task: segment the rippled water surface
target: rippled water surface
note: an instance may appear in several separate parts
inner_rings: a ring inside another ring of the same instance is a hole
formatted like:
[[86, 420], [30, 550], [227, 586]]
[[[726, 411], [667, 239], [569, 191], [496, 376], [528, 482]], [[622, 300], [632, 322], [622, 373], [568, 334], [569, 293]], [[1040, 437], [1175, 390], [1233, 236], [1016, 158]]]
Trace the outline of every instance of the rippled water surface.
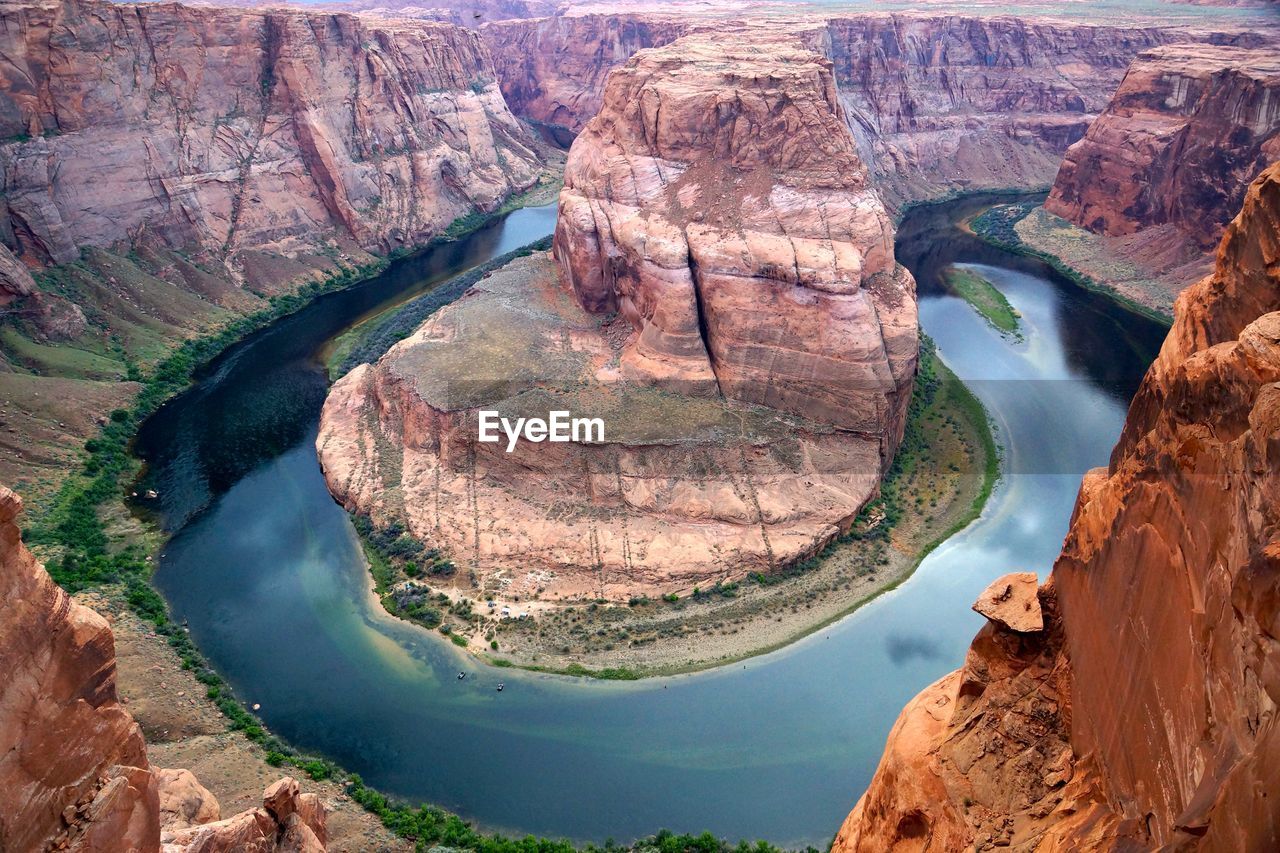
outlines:
[[[920, 280], [922, 323], [948, 363], [984, 399], [998, 425], [1008, 470], [981, 519], [931, 554], [909, 582], [828, 629], [774, 654], [701, 674], [635, 683], [588, 682], [478, 667], [451, 645], [386, 616], [371, 595], [353, 529], [325, 488], [312, 446], [326, 382], [316, 354], [356, 317], [551, 231], [553, 209], [526, 209], [464, 241], [397, 265], [367, 285], [327, 297], [242, 344], [213, 366], [204, 380], [147, 422], [139, 443], [172, 538], [162, 557], [156, 581], [205, 654], [275, 731], [303, 749], [324, 753], [386, 792], [446, 806], [488, 827], [579, 839], [628, 839], [662, 828], [824, 846], [869, 780], [897, 712], [920, 688], [959, 665], [980, 620], [968, 606], [990, 579], [1010, 570], [1047, 571], [1059, 548], [1082, 471], [1105, 462], [1122, 423], [1127, 400], [1164, 334], [1160, 327], [1055, 279], [1042, 265], [989, 248], [951, 225], [980, 202], [971, 200], [915, 210], [899, 229], [899, 258]], [[1007, 341], [939, 283], [938, 272], [949, 263], [975, 264], [1022, 314], [1026, 342]]]

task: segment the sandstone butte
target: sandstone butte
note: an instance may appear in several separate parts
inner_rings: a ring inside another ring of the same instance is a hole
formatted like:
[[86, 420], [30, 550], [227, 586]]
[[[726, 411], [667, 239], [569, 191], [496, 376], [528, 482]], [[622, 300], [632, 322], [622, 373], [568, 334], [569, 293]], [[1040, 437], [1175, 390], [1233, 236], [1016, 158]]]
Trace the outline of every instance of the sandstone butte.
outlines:
[[[1028, 16], [923, 13], [852, 14], [795, 21], [808, 47], [830, 58], [841, 102], [876, 185], [890, 207], [962, 190], [1048, 187], [1053, 181], [1067, 147], [1081, 138], [1120, 83], [1130, 62], [1143, 50], [1170, 44], [1222, 41], [1258, 44], [1261, 37], [1244, 31], [1227, 32], [1158, 25], [1089, 24]], [[509, 106], [516, 114], [560, 130], [567, 137], [582, 130], [599, 109], [608, 72], [638, 50], [667, 44], [690, 32], [711, 32], [726, 25], [708, 17], [635, 14], [593, 14], [488, 23], [481, 28]]]
[[[914, 281], [893, 259], [893, 226], [857, 154], [827, 61], [790, 36], [735, 31], [684, 38], [666, 48], [642, 51], [611, 75], [600, 113], [586, 127], [569, 152], [553, 252], [511, 264], [438, 313], [374, 365], [361, 366], [335, 384], [324, 407], [317, 447], [330, 489], [348, 508], [407, 523], [410, 530], [471, 568], [476, 589], [520, 595], [626, 598], [737, 578], [807, 556], [848, 525], [874, 491], [901, 438], [918, 352]], [[605, 419], [605, 442], [506, 446], [477, 443], [476, 411], [487, 407], [509, 415], [542, 415], [554, 408]]]
[[991, 849], [1040, 850], [1152, 849], [1232, 851], [1280, 849], [1280, 736], [1275, 711], [1280, 694], [1280, 164], [1274, 164], [1249, 186], [1242, 211], [1222, 237], [1213, 274], [1181, 293], [1175, 323], [1136, 397], [1108, 467], [1086, 474], [1061, 555], [1038, 595], [1045, 625], [1041, 631], [1021, 634], [989, 621], [974, 640], [963, 668], [931, 685], [910, 703], [894, 726], [876, 776], [836, 836], [834, 853], [859, 851]]
[[117, 698], [114, 638], [107, 621], [94, 611], [73, 601], [50, 577], [22, 543], [17, 518], [23, 508], [19, 496], [0, 485], [0, 671], [5, 675], [0, 687], [0, 849], [8, 851], [131, 851], [135, 853], [217, 853], [239, 851], [314, 853], [325, 850], [325, 808], [316, 795], [301, 793], [297, 781], [287, 777], [266, 788], [262, 806], [221, 820], [218, 802], [188, 771], [151, 768], [140, 728]]
[[[22, 300], [32, 288], [22, 269], [76, 261], [87, 246], [124, 251], [141, 247], [183, 251], [161, 275], [218, 305], [236, 307], [238, 287], [266, 294], [278, 292], [292, 279], [333, 265], [334, 259], [415, 246], [438, 234], [460, 215], [493, 210], [512, 193], [534, 184], [541, 164], [527, 132], [505, 106], [488, 53], [476, 32], [445, 24], [276, 9], [193, 8], [174, 4], [117, 4], [96, 0], [5, 3], [0, 14], [0, 99], [0, 221], [0, 306]], [[37, 294], [37, 313], [58, 309], [59, 318], [41, 324], [51, 337], [76, 335], [76, 309], [53, 295]]]
[[1280, 44], [1268, 43], [1252, 47], [1201, 44], [1161, 47], [1139, 54], [1108, 104], [1083, 137], [1069, 148], [1044, 207], [1049, 211], [1097, 233], [1114, 237], [1145, 234], [1142, 254], [1153, 258], [1186, 250], [1196, 254], [1213, 249], [1229, 219], [1239, 210], [1245, 187], [1270, 163], [1280, 158]]

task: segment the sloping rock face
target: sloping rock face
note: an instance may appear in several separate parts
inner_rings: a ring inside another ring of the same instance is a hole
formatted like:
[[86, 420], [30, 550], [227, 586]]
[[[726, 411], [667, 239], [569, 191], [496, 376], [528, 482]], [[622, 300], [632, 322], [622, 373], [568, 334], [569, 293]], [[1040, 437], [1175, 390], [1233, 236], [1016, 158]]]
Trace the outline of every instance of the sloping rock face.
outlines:
[[356, 248], [380, 252], [424, 242], [462, 214], [491, 209], [536, 178], [537, 159], [522, 128], [503, 103], [488, 54], [476, 33], [444, 24], [289, 11], [261, 11], [74, 0], [9, 4], [0, 11], [0, 137], [15, 140], [0, 146], [0, 238], [29, 264], [74, 262], [83, 247], [126, 248], [140, 241], [204, 253], [236, 273], [250, 255]]
[[157, 853], [182, 853], [230, 851], [319, 851], [325, 842], [325, 806], [312, 794], [300, 794], [296, 780], [286, 779], [266, 790], [263, 807], [218, 823], [218, 801], [187, 771], [156, 770], [149, 766], [141, 730], [117, 698], [114, 639], [108, 623], [94, 611], [72, 601], [21, 543], [18, 522], [23, 502], [9, 489], [0, 485], [0, 671], [5, 675], [0, 687], [0, 849], [16, 851], [66, 850], [99, 853]]
[[[603, 108], [570, 151], [553, 253], [518, 261], [493, 274], [373, 365], [359, 368], [336, 383], [325, 404], [317, 446], [330, 488], [345, 506], [396, 522], [470, 566], [474, 584], [486, 593], [613, 598], [659, 594], [775, 568], [810, 554], [848, 525], [875, 489], [901, 438], [918, 353], [914, 281], [893, 259], [891, 222], [867, 178], [843, 119], [828, 62], [787, 37], [718, 33], [713, 40], [690, 36], [666, 49], [641, 52], [611, 77]], [[557, 444], [478, 443], [478, 412], [489, 408], [511, 419], [559, 410], [603, 420], [605, 438]]]
[[908, 706], [891, 734], [881, 768], [836, 838], [835, 851], [1011, 846], [1015, 849], [1129, 849], [1273, 850], [1280, 846], [1280, 735], [1274, 710], [1280, 697], [1280, 622], [1280, 329], [1280, 165], [1273, 165], [1249, 188], [1241, 215], [1227, 228], [1213, 274], [1181, 295], [1174, 326], [1136, 398], [1109, 467], [1086, 474], [1061, 557], [1039, 593], [1045, 628], [1025, 636], [991, 622], [977, 635], [964, 669], [935, 683]]
[[1280, 158], [1280, 48], [1275, 44], [1252, 48], [1207, 45], [1182, 45], [1146, 51], [1132, 64], [1110, 103], [1079, 142], [1067, 152], [1045, 208], [1092, 231], [1111, 236], [1130, 235], [1159, 225], [1174, 225], [1183, 240], [1206, 252], [1217, 243], [1227, 222], [1239, 210], [1245, 187], [1270, 163]]
[[490, 50], [505, 101], [516, 114], [562, 132], [560, 138], [566, 145], [600, 109], [607, 75], [641, 49], [663, 46], [690, 31], [691, 21], [640, 15], [588, 15], [547, 17], [529, 21], [512, 20], [483, 25], [482, 36]]
[[159, 834], [157, 787], [147, 763], [141, 730], [116, 698], [113, 636], [104, 618], [75, 602], [54, 582], [21, 543], [17, 517], [23, 507], [18, 496], [0, 486], [0, 608], [0, 670], [6, 674], [0, 689], [0, 840], [6, 850], [38, 850], [66, 827], [64, 809], [92, 811], [96, 837], [118, 836], [121, 846], [155, 849]]
[[1055, 23], [1012, 17], [979, 17], [895, 14], [842, 17], [827, 22], [827, 47], [850, 119], [879, 185], [890, 202], [936, 197], [956, 190], [1048, 186], [1067, 147], [1080, 138], [1119, 83], [1129, 62], [1141, 49], [1188, 37], [1175, 31], [1151, 27], [1092, 26]]
[[[1078, 140], [1117, 87], [1130, 61], [1142, 50], [1173, 41], [1204, 37], [1169, 28], [1071, 25], [1009, 17], [951, 16], [916, 14], [869, 14], [769, 24], [800, 30], [808, 47], [829, 57], [849, 123], [887, 203], [935, 197], [960, 189], [1049, 186], [1069, 145]], [[709, 18], [672, 19], [653, 15], [587, 15], [489, 24], [481, 29], [495, 60], [504, 95], [516, 114], [577, 134], [600, 108], [606, 74], [640, 49], [665, 45], [688, 32], [721, 30], [732, 25]]]

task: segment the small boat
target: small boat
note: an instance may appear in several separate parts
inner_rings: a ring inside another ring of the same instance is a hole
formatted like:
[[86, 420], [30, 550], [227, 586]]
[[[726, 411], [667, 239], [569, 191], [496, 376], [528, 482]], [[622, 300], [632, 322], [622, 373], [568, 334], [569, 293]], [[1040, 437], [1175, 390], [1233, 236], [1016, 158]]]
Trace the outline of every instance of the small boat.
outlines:
[[499, 683], [496, 688], [498, 692], [500, 692], [504, 689], [504, 685], [503, 683]]
[[458, 680], [461, 680], [465, 678], [465, 672], [460, 671], [457, 676]]

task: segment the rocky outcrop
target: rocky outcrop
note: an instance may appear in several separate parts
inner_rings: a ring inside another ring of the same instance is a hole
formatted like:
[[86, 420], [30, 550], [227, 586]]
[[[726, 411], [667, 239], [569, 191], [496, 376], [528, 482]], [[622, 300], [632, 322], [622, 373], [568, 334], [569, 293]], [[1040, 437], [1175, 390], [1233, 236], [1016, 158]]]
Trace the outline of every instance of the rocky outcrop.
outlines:
[[1182, 241], [1206, 252], [1218, 241], [1227, 222], [1239, 209], [1246, 185], [1269, 163], [1280, 158], [1280, 60], [1275, 44], [1252, 48], [1186, 44], [1144, 52], [1131, 66], [1105, 110], [1089, 128], [1087, 135], [1068, 150], [1045, 208], [1096, 233], [1114, 236], [1131, 235], [1156, 226], [1173, 225]]
[[[509, 265], [432, 318], [374, 365], [361, 367], [336, 383], [325, 405], [317, 446], [330, 489], [350, 508], [407, 524], [411, 531], [470, 567], [474, 583], [488, 594], [609, 597], [660, 594], [776, 568], [811, 554], [848, 525], [873, 493], [901, 438], [917, 355], [914, 281], [893, 259], [893, 225], [867, 179], [841, 111], [829, 63], [789, 36], [720, 32], [712, 40], [690, 35], [668, 48], [642, 52], [611, 76], [603, 107], [570, 150], [552, 260], [542, 255]], [[477, 442], [479, 410], [515, 417], [562, 410], [603, 421], [603, 439], [507, 446]]]
[[[771, 21], [768, 27], [799, 30], [808, 46], [830, 58], [846, 115], [863, 157], [889, 205], [974, 188], [1042, 187], [1050, 184], [1066, 149], [1082, 135], [1118, 85], [1128, 64], [1140, 51], [1172, 41], [1210, 38], [1207, 34], [1156, 26], [1084, 25], [999, 16], [951, 16], [902, 13]], [[517, 114], [577, 134], [599, 108], [606, 74], [641, 48], [662, 46], [687, 33], [731, 26], [712, 18], [635, 15], [586, 15], [497, 23], [483, 27], [507, 101]], [[1248, 36], [1213, 36], [1230, 41]]]
[[1031, 571], [1006, 575], [992, 582], [973, 605], [975, 612], [1012, 631], [1023, 633], [1038, 632], [1044, 629], [1043, 616], [1037, 593], [1039, 584], [1037, 576]]
[[82, 311], [72, 303], [56, 295], [40, 292], [29, 270], [4, 245], [0, 244], [0, 318], [13, 318], [34, 332], [33, 337], [43, 340], [62, 340], [77, 337], [85, 330], [86, 320]]
[[2, 191], [0, 238], [28, 263], [64, 263], [76, 260], [84, 247], [127, 248], [140, 243], [192, 251], [238, 275], [263, 256], [332, 253], [361, 248], [378, 253], [422, 243], [462, 214], [495, 209], [510, 193], [534, 182], [539, 164], [526, 133], [505, 107], [487, 51], [474, 32], [443, 24], [278, 10], [265, 11], [70, 0], [8, 4], [0, 13], [0, 120]]
[[761, 35], [720, 33], [707, 37], [691, 36], [639, 56], [612, 76], [603, 107], [570, 152], [553, 250], [581, 306], [594, 313], [618, 312], [634, 328], [621, 357], [624, 377], [644, 382], [681, 382], [689, 388], [774, 408], [864, 433], [883, 432], [886, 458], [900, 433], [918, 346], [913, 281], [893, 260], [893, 228], [847, 130], [829, 63], [790, 40]]
[[1274, 709], [1280, 698], [1280, 633], [1276, 606], [1280, 559], [1280, 165], [1272, 166], [1253, 184], [1219, 248], [1215, 272], [1180, 296], [1173, 328], [1134, 401], [1109, 467], [1086, 474], [1062, 554], [1038, 595], [1045, 629], [1026, 635], [991, 621], [977, 634], [964, 668], [931, 686], [905, 709], [890, 737], [879, 771], [838, 835], [833, 850], [960, 849], [1126, 849], [1275, 850], [1280, 843], [1280, 734]]
[[314, 795], [300, 794], [296, 780], [286, 779], [266, 790], [263, 808], [218, 823], [218, 802], [187, 771], [156, 770], [149, 766], [141, 730], [117, 698], [114, 642], [109, 624], [94, 611], [71, 600], [22, 544], [17, 520], [23, 503], [12, 491], [0, 485], [0, 670], [5, 674], [0, 689], [0, 849], [17, 851], [66, 850], [99, 853], [161, 851], [172, 853], [228, 851], [322, 851], [325, 837], [324, 807]]
[[119, 837], [123, 850], [131, 845], [143, 847], [146, 839], [159, 837], [156, 781], [148, 768], [141, 731], [116, 697], [113, 638], [104, 618], [72, 601], [21, 544], [17, 519], [23, 504], [8, 488], [0, 487], [0, 609], [0, 670], [6, 674], [0, 689], [0, 837], [6, 850], [36, 850], [67, 827], [64, 815], [77, 820], [81, 814], [91, 817], [94, 837]]

